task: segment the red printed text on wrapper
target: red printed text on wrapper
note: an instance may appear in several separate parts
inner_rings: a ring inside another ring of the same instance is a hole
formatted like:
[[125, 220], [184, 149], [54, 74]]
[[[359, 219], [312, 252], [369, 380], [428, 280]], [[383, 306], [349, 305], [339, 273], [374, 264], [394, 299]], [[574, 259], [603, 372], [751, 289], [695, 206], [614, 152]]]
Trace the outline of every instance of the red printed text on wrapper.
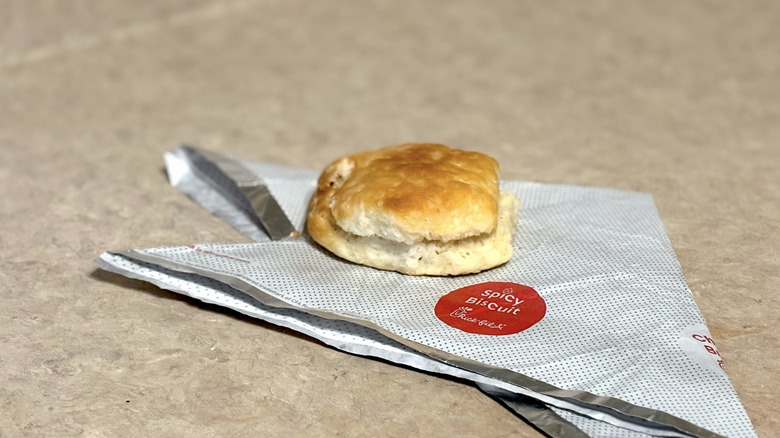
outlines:
[[489, 335], [508, 335], [517, 333], [529, 328], [541, 320], [546, 312], [546, 304], [540, 295], [530, 287], [515, 283], [507, 282], [487, 282], [468, 286], [455, 290], [441, 297], [434, 308], [435, 313], [438, 319], [450, 326], [469, 333]]

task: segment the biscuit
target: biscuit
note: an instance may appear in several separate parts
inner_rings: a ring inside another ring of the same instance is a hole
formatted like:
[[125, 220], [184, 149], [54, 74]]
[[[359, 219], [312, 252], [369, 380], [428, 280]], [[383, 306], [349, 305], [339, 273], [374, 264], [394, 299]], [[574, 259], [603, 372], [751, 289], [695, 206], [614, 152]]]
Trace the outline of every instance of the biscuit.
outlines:
[[412, 275], [456, 275], [476, 272], [496, 266], [508, 261], [512, 254], [512, 237], [516, 223], [517, 199], [509, 192], [498, 193], [499, 164], [493, 159], [481, 153], [458, 150], [435, 144], [405, 144], [397, 146], [353, 155], [335, 161], [326, 167], [319, 180], [317, 190], [310, 202], [306, 230], [316, 242], [336, 255], [356, 263]]

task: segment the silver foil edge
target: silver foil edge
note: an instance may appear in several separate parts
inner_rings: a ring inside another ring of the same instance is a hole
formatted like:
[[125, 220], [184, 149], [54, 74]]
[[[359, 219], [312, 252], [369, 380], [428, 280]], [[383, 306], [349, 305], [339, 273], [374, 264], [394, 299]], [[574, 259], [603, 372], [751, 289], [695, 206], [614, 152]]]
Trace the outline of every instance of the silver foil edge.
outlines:
[[242, 279], [231, 274], [218, 272], [212, 268], [202, 268], [173, 261], [164, 257], [145, 253], [139, 250], [130, 251], [112, 251], [112, 253], [177, 271], [201, 275], [224, 283], [248, 295], [269, 306], [299, 310], [328, 319], [343, 320], [372, 329], [391, 339], [445, 364], [516, 387], [541, 396], [539, 399], [547, 403], [550, 398], [559, 401], [555, 405], [564, 409], [578, 406], [589, 410], [599, 412], [605, 416], [616, 420], [615, 424], [632, 424], [644, 429], [652, 429], [655, 436], [714, 438], [728, 438], [665, 412], [640, 406], [612, 397], [596, 395], [585, 391], [561, 389], [547, 383], [510, 370], [489, 365], [439, 350], [401, 337], [379, 326], [360, 319], [315, 309], [305, 309], [272, 296], [255, 287]]
[[515, 394], [511, 394], [506, 391], [485, 384], [477, 383], [478, 388], [487, 395], [495, 399], [524, 419], [545, 434], [551, 437], [580, 438], [589, 438], [589, 435], [556, 413], [548, 406], [532, 398]]
[[179, 151], [185, 156], [190, 165], [193, 172], [221, 194], [236, 207], [244, 211], [254, 218], [260, 228], [264, 229], [272, 240], [279, 240], [290, 237], [296, 234], [296, 230], [263, 181], [259, 179], [250, 171], [236, 161], [226, 156], [210, 151], [203, 151], [188, 145], [183, 145], [171, 152]]

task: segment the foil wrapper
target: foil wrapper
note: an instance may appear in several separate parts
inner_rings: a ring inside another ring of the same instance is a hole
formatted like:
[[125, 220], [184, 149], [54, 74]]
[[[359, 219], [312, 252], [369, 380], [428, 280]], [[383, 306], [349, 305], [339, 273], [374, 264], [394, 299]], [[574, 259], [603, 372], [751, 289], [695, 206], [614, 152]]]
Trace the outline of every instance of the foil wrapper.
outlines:
[[[278, 240], [299, 234], [269, 191], [263, 180], [245, 167], [238, 161], [226, 156], [208, 151], [202, 151], [190, 146], [182, 146], [166, 154], [165, 158], [171, 184], [186, 193], [214, 213], [219, 212], [227, 222], [233, 224], [246, 234], [262, 241], [265, 233], [271, 240]], [[214, 196], [222, 198], [221, 204], [213, 200]]]
[[[217, 244], [105, 252], [96, 262], [100, 267], [296, 330], [349, 353], [376, 357], [422, 370], [453, 376], [473, 383], [549, 435], [557, 437], [642, 437], [647, 436], [752, 437], [756, 435], [729, 381], [713, 341], [685, 281], [650, 195], [602, 188], [502, 181], [502, 189], [512, 190], [522, 202], [513, 259], [505, 265], [474, 275], [454, 277], [412, 277], [351, 264], [328, 254], [306, 237], [283, 239], [296, 229], [304, 229], [307, 202], [314, 190], [319, 172], [261, 163], [179, 147], [165, 156], [171, 184], [251, 238], [255, 243], [223, 245]], [[267, 210], [247, 199], [261, 199], [241, 190], [247, 183], [263, 188], [289, 223], [276, 231], [275, 221], [261, 220]], [[506, 324], [489, 321], [492, 314], [507, 320], [533, 314], [537, 319], [511, 333], [500, 333]], [[436, 309], [456, 298], [466, 305], [437, 315]], [[544, 311], [522, 308], [524, 302], [543, 301]], [[535, 301], [519, 293], [532, 290]]]

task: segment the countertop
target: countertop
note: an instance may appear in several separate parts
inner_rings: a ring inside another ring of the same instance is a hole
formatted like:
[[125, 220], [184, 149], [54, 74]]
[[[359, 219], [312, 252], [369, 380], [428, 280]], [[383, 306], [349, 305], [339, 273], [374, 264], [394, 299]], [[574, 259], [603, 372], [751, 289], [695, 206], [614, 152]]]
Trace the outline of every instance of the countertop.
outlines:
[[761, 438], [780, 433], [778, 309], [780, 255], [780, 3], [771, 1], [654, 2], [382, 1], [315, 2], [264, 0], [160, 0], [155, 2], [0, 0], [0, 378], [0, 436], [423, 436], [538, 437], [540, 433], [470, 385], [379, 361], [345, 354], [298, 334], [97, 269], [93, 261], [102, 251], [214, 242], [245, 242], [245, 238], [168, 185], [162, 159], [164, 151], [185, 143], [252, 159], [317, 169], [344, 154], [405, 142], [435, 142], [488, 153], [500, 161], [505, 179], [609, 187], [650, 193], [735, 388]]

